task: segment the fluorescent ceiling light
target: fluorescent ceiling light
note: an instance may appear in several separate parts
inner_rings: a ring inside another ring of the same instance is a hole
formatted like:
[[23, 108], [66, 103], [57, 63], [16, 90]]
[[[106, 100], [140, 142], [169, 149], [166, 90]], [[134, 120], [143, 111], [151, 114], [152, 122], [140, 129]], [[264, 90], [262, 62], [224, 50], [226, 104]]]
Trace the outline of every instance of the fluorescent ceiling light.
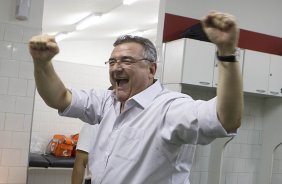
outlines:
[[98, 23], [102, 21], [101, 20], [102, 14], [90, 14], [92, 15], [88, 16], [80, 21], [76, 26], [76, 30], [82, 30], [93, 25]]
[[129, 5], [134, 3], [138, 1], [139, 0], [123, 0], [123, 5]]
[[72, 32], [61, 32], [57, 34], [56, 34], [55, 38], [56, 42], [59, 42], [67, 38], [72, 35]]

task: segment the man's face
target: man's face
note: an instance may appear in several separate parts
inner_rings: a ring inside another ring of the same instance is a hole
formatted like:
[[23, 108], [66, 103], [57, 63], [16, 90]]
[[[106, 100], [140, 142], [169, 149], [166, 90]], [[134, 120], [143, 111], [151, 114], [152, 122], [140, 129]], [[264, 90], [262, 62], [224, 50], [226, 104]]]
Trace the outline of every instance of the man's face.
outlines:
[[[144, 90], [153, 83], [154, 75], [156, 71], [156, 63], [150, 63], [145, 60], [139, 60], [144, 58], [144, 48], [140, 44], [132, 42], [128, 43], [124, 43], [116, 46], [112, 52], [110, 59], [118, 61], [117, 63], [110, 65], [109, 72], [111, 82], [118, 100], [123, 103], [128, 99], [133, 96]], [[135, 62], [124, 62], [122, 62], [127, 60]]]

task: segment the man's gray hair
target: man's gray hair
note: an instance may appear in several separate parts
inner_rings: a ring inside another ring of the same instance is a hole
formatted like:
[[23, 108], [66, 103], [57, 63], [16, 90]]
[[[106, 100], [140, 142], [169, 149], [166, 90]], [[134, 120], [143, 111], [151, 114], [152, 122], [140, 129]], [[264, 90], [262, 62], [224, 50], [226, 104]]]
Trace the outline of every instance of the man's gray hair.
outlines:
[[116, 46], [125, 43], [134, 42], [142, 45], [144, 49], [144, 58], [151, 62], [156, 62], [157, 60], [157, 55], [156, 48], [152, 42], [148, 39], [143, 37], [137, 36], [128, 35], [124, 35], [119, 37], [118, 37], [116, 41], [114, 42], [113, 46]]

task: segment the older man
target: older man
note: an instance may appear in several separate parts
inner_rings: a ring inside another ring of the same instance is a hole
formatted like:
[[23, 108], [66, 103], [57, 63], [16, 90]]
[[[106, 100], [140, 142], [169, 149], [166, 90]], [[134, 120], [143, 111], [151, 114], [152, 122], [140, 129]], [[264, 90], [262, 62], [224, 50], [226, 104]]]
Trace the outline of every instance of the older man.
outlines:
[[208, 14], [202, 21], [203, 27], [208, 37], [217, 47], [217, 54], [219, 62], [219, 79], [217, 91], [217, 97], [208, 101], [194, 100], [188, 95], [170, 91], [164, 88], [159, 81], [154, 79], [157, 67], [156, 62], [157, 58], [155, 46], [148, 40], [142, 37], [122, 36], [114, 43], [114, 48], [108, 61], [110, 80], [114, 89], [102, 91], [93, 89], [89, 90], [83, 90], [67, 89], [54, 71], [51, 59], [60, 51], [53, 37], [47, 36], [37, 36], [32, 38], [30, 42], [30, 52], [34, 60], [36, 85], [39, 93], [48, 105], [58, 110], [61, 115], [78, 118], [85, 122], [92, 124], [99, 124], [93, 150], [93, 158], [89, 164], [90, 170], [93, 171], [92, 183], [119, 184], [162, 184], [189, 183], [189, 176], [196, 144], [207, 144], [216, 138], [235, 135], [236, 129], [240, 126], [243, 106], [242, 87], [239, 65], [234, 56], [238, 40], [238, 30], [235, 18], [231, 15], [214, 11]]

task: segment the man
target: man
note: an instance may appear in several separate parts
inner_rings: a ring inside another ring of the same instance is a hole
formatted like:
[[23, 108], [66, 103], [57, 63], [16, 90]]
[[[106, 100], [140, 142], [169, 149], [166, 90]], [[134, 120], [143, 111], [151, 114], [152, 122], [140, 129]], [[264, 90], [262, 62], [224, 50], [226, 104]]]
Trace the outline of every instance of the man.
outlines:
[[189, 175], [196, 144], [207, 144], [218, 137], [233, 136], [240, 125], [243, 107], [242, 86], [239, 64], [233, 56], [235, 52], [238, 40], [238, 30], [234, 16], [215, 11], [208, 14], [202, 21], [203, 27], [209, 39], [216, 45], [219, 62], [219, 79], [217, 91], [217, 97], [208, 101], [194, 100], [187, 95], [167, 90], [154, 78], [157, 67], [156, 63], [157, 57], [155, 48], [149, 40], [139, 37], [124, 36], [119, 38], [114, 44], [114, 48], [108, 61], [110, 80], [114, 89], [105, 91], [92, 90], [84, 91], [71, 90], [67, 89], [54, 71], [51, 60], [59, 51], [54, 38], [47, 36], [37, 36], [32, 38], [30, 42], [30, 52], [34, 60], [35, 76], [38, 92], [49, 106], [59, 110], [61, 115], [79, 118], [85, 122], [92, 124], [100, 124], [94, 141], [93, 158], [89, 165], [91, 171], [96, 172], [92, 177], [92, 183], [141, 184], [154, 184], [189, 183]]
[[[84, 180], [84, 184], [91, 184], [91, 171], [89, 170], [88, 163], [88, 159], [92, 159], [91, 151], [93, 148], [94, 140], [96, 139], [95, 136], [96, 135], [95, 130], [97, 129], [97, 125], [84, 124], [80, 132], [78, 141], [76, 149], [76, 156], [72, 173], [72, 184], [82, 184]], [[85, 172], [85, 168], [86, 170], [86, 175]]]

